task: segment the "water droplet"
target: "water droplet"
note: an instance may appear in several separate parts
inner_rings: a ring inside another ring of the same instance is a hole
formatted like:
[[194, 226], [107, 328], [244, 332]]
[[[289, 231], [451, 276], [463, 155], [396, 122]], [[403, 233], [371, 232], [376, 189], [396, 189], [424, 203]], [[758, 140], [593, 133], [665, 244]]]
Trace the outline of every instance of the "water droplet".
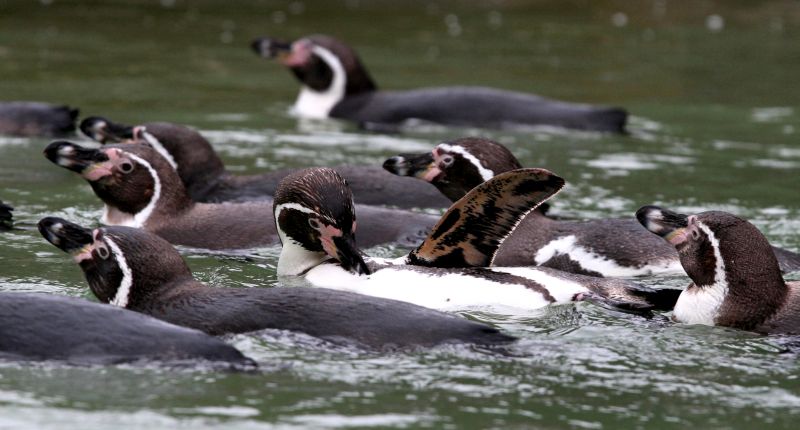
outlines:
[[612, 15], [611, 20], [612, 24], [616, 27], [622, 27], [626, 26], [628, 22], [628, 18], [626, 14], [622, 12], [617, 12]]
[[725, 24], [723, 18], [719, 15], [713, 14], [706, 17], [706, 27], [713, 32], [717, 32], [723, 29]]

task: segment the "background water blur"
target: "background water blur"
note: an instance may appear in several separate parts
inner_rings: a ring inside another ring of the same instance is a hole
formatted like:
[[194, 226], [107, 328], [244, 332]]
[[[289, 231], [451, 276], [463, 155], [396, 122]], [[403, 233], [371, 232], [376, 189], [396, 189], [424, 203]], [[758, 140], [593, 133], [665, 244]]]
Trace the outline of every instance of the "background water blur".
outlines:
[[[78, 106], [84, 115], [103, 115], [126, 123], [165, 120], [198, 126], [213, 142], [231, 170], [251, 173], [286, 166], [378, 163], [391, 154], [428, 149], [438, 141], [468, 134], [485, 134], [506, 143], [526, 166], [545, 166], [567, 178], [569, 186], [553, 203], [555, 213], [582, 218], [629, 216], [642, 204], [659, 203], [686, 211], [724, 209], [752, 219], [776, 245], [800, 250], [798, 77], [800, 73], [800, 4], [796, 1], [489, 1], [485, 2], [303, 1], [39, 1], [0, 1], [0, 100], [46, 100]], [[671, 325], [660, 318], [649, 320], [583, 304], [557, 307], [512, 317], [473, 312], [468, 316], [495, 324], [523, 338], [510, 357], [461, 348], [384, 355], [329, 348], [301, 336], [237, 337], [230, 341], [261, 363], [265, 373], [244, 375], [162, 369], [0, 365], [0, 428], [264, 428], [268, 427], [605, 428], [712, 428], [795, 427], [800, 413], [800, 367], [796, 353], [783, 352], [797, 339], [761, 337], [725, 329]], [[630, 137], [552, 130], [513, 132], [426, 127], [391, 136], [363, 133], [347, 123], [298, 121], [286, 114], [299, 88], [285, 69], [251, 54], [249, 40], [262, 35], [292, 38], [315, 32], [332, 34], [354, 45], [381, 88], [396, 89], [455, 84], [488, 85], [576, 101], [625, 106], [633, 114]], [[14, 204], [21, 229], [4, 235], [0, 253], [0, 290], [35, 291], [90, 297], [78, 268], [37, 234], [32, 225], [44, 215], [58, 215], [86, 224], [96, 224], [100, 205], [86, 184], [76, 176], [47, 162], [40, 154], [48, 140], [0, 137], [0, 199]], [[276, 248], [248, 256], [185, 255], [200, 279], [226, 286], [259, 287], [275, 285]], [[680, 276], [641, 279], [647, 285], [684, 286], [688, 280]], [[399, 251], [380, 247], [372, 254], [395, 255]]]

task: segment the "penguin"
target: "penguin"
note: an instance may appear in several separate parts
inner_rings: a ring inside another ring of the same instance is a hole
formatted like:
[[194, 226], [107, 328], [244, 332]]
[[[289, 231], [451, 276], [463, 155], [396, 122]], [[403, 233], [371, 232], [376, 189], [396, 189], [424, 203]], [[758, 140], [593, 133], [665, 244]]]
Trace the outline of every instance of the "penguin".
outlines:
[[91, 290], [100, 301], [141, 313], [181, 326], [197, 329], [212, 335], [243, 333], [272, 329], [299, 332], [330, 341], [371, 349], [429, 347], [447, 343], [466, 343], [486, 345], [498, 345], [510, 343], [515, 339], [487, 325], [402, 302], [325, 289], [295, 288], [215, 288], [197, 281], [179, 253], [165, 240], [144, 230], [127, 227], [113, 226], [91, 230], [59, 218], [44, 218], [39, 223], [39, 230], [50, 243], [70, 254], [82, 269]]
[[[44, 150], [45, 156], [55, 164], [78, 173], [89, 182], [95, 193], [105, 204], [102, 222], [108, 225], [121, 225], [143, 228], [156, 234], [177, 245], [214, 250], [244, 249], [275, 245], [278, 241], [271, 210], [271, 201], [232, 203], [196, 203], [192, 201], [175, 170], [156, 150], [148, 145], [134, 144], [107, 145], [99, 149], [87, 148], [65, 141], [54, 141]], [[360, 205], [358, 208], [366, 246], [391, 243], [410, 248], [419, 244], [436, 221], [436, 216], [414, 212]]]
[[440, 310], [488, 309], [500, 312], [530, 311], [547, 305], [586, 300], [597, 300], [632, 310], [670, 309], [677, 297], [676, 290], [657, 292], [644, 289], [628, 281], [585, 276], [544, 268], [494, 266], [494, 257], [502, 242], [527, 213], [559, 191], [564, 185], [563, 179], [545, 169], [521, 169], [503, 173], [478, 186], [457, 202], [445, 213], [424, 242], [407, 256], [392, 260], [365, 257], [357, 247], [355, 238], [356, 226], [351, 196], [344, 180], [333, 169], [309, 168], [290, 174], [279, 185], [274, 202], [274, 215], [282, 244], [277, 270], [278, 277], [285, 283], [337, 289], [404, 301]]
[[766, 334], [800, 334], [800, 281], [784, 282], [777, 259], [768, 241], [756, 227], [744, 219], [723, 211], [710, 211], [692, 215], [681, 214], [656, 206], [645, 206], [636, 211], [636, 218], [647, 230], [662, 238], [677, 250], [682, 266], [692, 282], [681, 294], [674, 308], [673, 319], [679, 323], [723, 326]]
[[236, 349], [220, 340], [199, 331], [178, 326], [138, 313], [76, 298], [38, 293], [19, 293], [1, 292], [0, 297], [0, 361], [46, 361], [80, 365], [108, 365], [126, 363], [150, 363], [157, 362], [193, 364], [200, 360], [216, 365], [232, 366], [243, 370], [255, 368], [256, 364]]
[[[133, 126], [115, 123], [105, 118], [94, 116], [83, 120], [80, 125], [81, 132], [100, 143], [149, 143], [174, 165], [192, 200], [200, 202], [250, 201], [271, 198], [279, 181], [294, 169], [283, 169], [256, 175], [237, 175], [227, 171], [222, 161], [208, 141], [198, 132], [188, 127], [166, 122], [156, 122]], [[334, 167], [349, 183], [357, 203], [369, 205], [386, 205], [401, 208], [445, 208], [451, 203], [435, 190], [409, 178], [404, 178], [389, 174], [378, 166], [343, 166]]]
[[0, 231], [7, 230], [11, 230], [13, 227], [13, 217], [11, 212], [15, 209], [9, 205], [4, 203], [0, 199]]
[[259, 56], [270, 59], [276, 58], [295, 75], [303, 87], [291, 111], [300, 117], [317, 118], [338, 118], [357, 122], [368, 127], [374, 125], [379, 128], [413, 119], [448, 125], [495, 128], [544, 125], [583, 130], [624, 133], [628, 114], [623, 108], [603, 107], [554, 100], [531, 94], [484, 87], [467, 87], [463, 86], [428, 88], [405, 91], [380, 91], [354, 50], [343, 42], [326, 35], [312, 35], [290, 42], [263, 37], [254, 40], [250, 45]]
[[17, 101], [0, 102], [0, 134], [20, 136], [33, 136], [56, 137], [72, 134], [75, 130], [75, 124], [80, 110], [64, 105], [56, 105], [39, 102]]
[[[550, 218], [544, 211], [533, 211], [525, 218], [504, 243], [497, 255], [496, 265], [536, 265], [595, 276], [641, 276], [663, 273], [683, 273], [674, 248], [648, 233], [635, 220], [627, 218], [609, 218], [582, 221]], [[414, 177], [430, 183], [451, 200], [455, 202], [477, 185], [500, 173], [520, 168], [521, 164], [505, 146], [486, 138], [468, 137], [438, 144], [431, 152], [416, 154], [403, 154], [387, 159], [383, 165], [389, 172], [402, 176]], [[800, 255], [784, 249], [774, 248], [784, 271], [800, 270]]]

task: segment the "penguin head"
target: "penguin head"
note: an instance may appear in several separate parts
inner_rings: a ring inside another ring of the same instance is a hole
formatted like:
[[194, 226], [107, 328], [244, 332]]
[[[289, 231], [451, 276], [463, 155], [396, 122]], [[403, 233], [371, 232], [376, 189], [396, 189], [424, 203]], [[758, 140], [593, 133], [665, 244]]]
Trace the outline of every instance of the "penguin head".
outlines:
[[186, 189], [194, 186], [203, 187], [208, 185], [208, 179], [212, 180], [225, 172], [224, 164], [208, 141], [199, 132], [186, 126], [165, 122], [156, 122], [132, 126], [115, 123], [103, 117], [91, 117], [84, 120], [79, 127], [89, 137], [103, 144], [112, 143], [124, 143], [148, 145], [158, 152], [178, 173]]
[[88, 229], [60, 218], [46, 217], [38, 223], [39, 230], [45, 239], [60, 249], [72, 255], [74, 261], [79, 264], [92, 291], [100, 301], [123, 307], [134, 308], [141, 303], [145, 297], [179, 279], [191, 278], [191, 271], [177, 252], [168, 242], [153, 234], [140, 229], [114, 226], [95, 229]]
[[257, 38], [251, 44], [252, 49], [261, 57], [275, 59], [291, 70], [297, 79], [304, 85], [317, 92], [329, 92], [338, 81], [343, 83], [344, 94], [351, 95], [362, 92], [375, 90], [376, 86], [355, 52], [351, 47], [332, 37], [324, 35], [311, 35], [292, 42], [266, 37]]
[[91, 139], [104, 144], [111, 143], [127, 143], [134, 139], [133, 127], [126, 125], [112, 122], [106, 118], [98, 116], [91, 116], [81, 121], [79, 128], [83, 134]]
[[723, 282], [730, 288], [749, 284], [755, 280], [775, 280], [776, 276], [781, 279], [779, 264], [770, 244], [760, 231], [748, 221], [729, 213], [720, 211], [712, 211], [691, 215], [680, 214], [657, 206], [644, 206], [637, 211], [636, 216], [640, 223], [650, 231], [662, 237], [676, 248], [682, 265], [694, 284], [701, 287]]
[[128, 215], [139, 218], [134, 226], [141, 226], [156, 209], [161, 208], [172, 210], [188, 205], [189, 201], [180, 179], [167, 161], [152, 148], [146, 145], [111, 145], [100, 148], [88, 148], [66, 141], [54, 141], [44, 151], [45, 156], [53, 163], [78, 173], [89, 182], [95, 193], [107, 206]]
[[[327, 168], [309, 168], [294, 172], [284, 178], [277, 187], [273, 204], [273, 210], [278, 232], [284, 249], [281, 255], [284, 265], [279, 260], [279, 274], [297, 274], [314, 266], [329, 258], [335, 259], [346, 270], [359, 274], [368, 274], [369, 270], [355, 243], [356, 218], [351, 191], [345, 180], [334, 170]], [[293, 257], [299, 261], [287, 261]]]
[[467, 137], [439, 144], [431, 152], [419, 154], [401, 154], [384, 161], [383, 168], [396, 175], [415, 177], [431, 183], [450, 199], [455, 202], [476, 186], [501, 173], [521, 168], [521, 164], [505, 146], [486, 138]]

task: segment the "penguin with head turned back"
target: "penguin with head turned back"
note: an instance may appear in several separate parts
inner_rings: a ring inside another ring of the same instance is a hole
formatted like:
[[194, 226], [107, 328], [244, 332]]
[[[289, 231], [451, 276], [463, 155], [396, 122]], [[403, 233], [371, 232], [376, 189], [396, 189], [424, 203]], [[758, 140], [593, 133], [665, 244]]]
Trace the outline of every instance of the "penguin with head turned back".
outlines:
[[478, 186], [457, 202], [444, 214], [425, 241], [407, 256], [392, 260], [364, 257], [356, 245], [358, 219], [345, 181], [333, 169], [311, 168], [298, 171], [286, 177], [279, 186], [274, 203], [275, 219], [283, 247], [278, 264], [278, 276], [287, 281], [301, 280], [310, 285], [343, 290], [406, 301], [435, 309], [452, 310], [495, 308], [502, 311], [512, 308], [525, 311], [553, 304], [591, 299], [630, 309], [671, 309], [677, 290], [651, 291], [627, 281], [578, 275], [546, 268], [495, 266], [495, 256], [504, 240], [526, 214], [559, 191], [564, 184], [563, 179], [545, 169], [521, 169], [501, 174]]
[[726, 212], [710, 211], [688, 216], [655, 206], [644, 206], [637, 211], [636, 217], [643, 226], [676, 248], [682, 265], [692, 282], [681, 294], [675, 306], [673, 317], [675, 321], [690, 324], [717, 325], [764, 333], [800, 334], [800, 282], [786, 282], [783, 278], [776, 258], [768, 241], [758, 229], [746, 220]]
[[290, 288], [214, 288], [197, 281], [180, 255], [168, 242], [144, 230], [126, 227], [106, 227], [90, 230], [59, 218], [45, 218], [38, 223], [42, 235], [54, 245], [71, 254], [83, 271], [91, 290], [100, 301], [146, 314], [174, 324], [197, 329], [215, 335], [250, 332], [271, 329], [299, 332], [335, 342], [344, 342], [375, 349], [399, 347], [427, 347], [445, 343], [504, 344], [514, 339], [489, 326], [403, 302], [326, 289]]
[[267, 58], [276, 58], [293, 73], [303, 86], [293, 108], [293, 113], [301, 117], [320, 118], [340, 118], [368, 125], [380, 126], [401, 123], [408, 120], [421, 120], [448, 125], [498, 128], [523, 125], [545, 125], [576, 129], [623, 133], [628, 114], [624, 109], [558, 101], [531, 94], [481, 87], [447, 87], [427, 88], [405, 91], [380, 91], [353, 49], [335, 38], [324, 35], [311, 35], [290, 43], [270, 38], [260, 38], [253, 41], [251, 46], [258, 55]]

